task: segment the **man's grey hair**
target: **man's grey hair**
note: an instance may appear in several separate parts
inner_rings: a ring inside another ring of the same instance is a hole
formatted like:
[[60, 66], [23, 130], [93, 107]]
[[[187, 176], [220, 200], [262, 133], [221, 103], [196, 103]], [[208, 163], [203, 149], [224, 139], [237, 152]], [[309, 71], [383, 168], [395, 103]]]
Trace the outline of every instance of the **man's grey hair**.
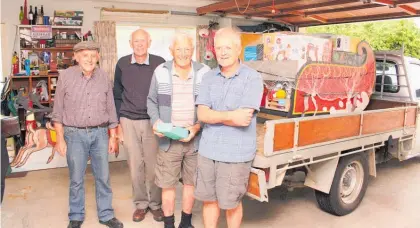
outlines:
[[218, 30], [215, 34], [215, 40], [219, 38], [221, 38], [225, 39], [228, 37], [232, 38], [235, 45], [241, 46], [241, 34], [238, 29], [233, 28], [229, 27], [225, 27]]
[[174, 47], [176, 42], [179, 40], [183, 39], [187, 39], [190, 44], [191, 44], [191, 48], [194, 48], [195, 44], [194, 46], [194, 40], [192, 36], [186, 33], [182, 32], [177, 32], [173, 37], [169, 48], [170, 48], [172, 51]]
[[141, 31], [145, 33], [147, 36], [148, 41], [150, 42], [151, 40], [150, 34], [145, 30], [143, 29], [138, 29], [134, 31], [133, 31], [130, 36], [130, 42], [133, 41], [133, 37], [134, 33]]

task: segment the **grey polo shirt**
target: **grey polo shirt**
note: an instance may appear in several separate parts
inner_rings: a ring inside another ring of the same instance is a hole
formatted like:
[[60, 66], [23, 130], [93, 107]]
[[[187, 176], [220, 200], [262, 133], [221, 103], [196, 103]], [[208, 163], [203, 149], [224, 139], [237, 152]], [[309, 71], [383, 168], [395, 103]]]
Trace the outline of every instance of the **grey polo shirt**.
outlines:
[[[245, 65], [241, 64], [239, 69], [233, 77], [227, 78], [221, 74], [220, 68], [216, 68], [210, 71], [204, 76], [200, 87], [200, 91], [196, 101], [196, 105], [204, 105], [216, 111], [232, 111], [241, 108], [250, 108], [259, 111], [263, 90], [263, 84], [261, 74]], [[254, 159], [256, 151], [256, 114], [255, 112], [250, 125], [246, 127], [233, 127], [221, 124], [204, 124], [203, 131], [199, 146], [199, 151], [200, 155], [213, 160], [224, 162], [246, 162]]]

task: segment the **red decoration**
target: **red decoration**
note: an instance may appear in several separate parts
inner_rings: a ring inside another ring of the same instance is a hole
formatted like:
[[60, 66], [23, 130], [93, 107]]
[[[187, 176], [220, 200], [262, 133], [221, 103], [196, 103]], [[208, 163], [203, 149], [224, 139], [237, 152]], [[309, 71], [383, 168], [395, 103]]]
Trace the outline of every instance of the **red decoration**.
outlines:
[[27, 10], [27, 0], [25, 0], [24, 3], [24, 11], [23, 15], [24, 14], [23, 16], [22, 25], [29, 25], [28, 15]]

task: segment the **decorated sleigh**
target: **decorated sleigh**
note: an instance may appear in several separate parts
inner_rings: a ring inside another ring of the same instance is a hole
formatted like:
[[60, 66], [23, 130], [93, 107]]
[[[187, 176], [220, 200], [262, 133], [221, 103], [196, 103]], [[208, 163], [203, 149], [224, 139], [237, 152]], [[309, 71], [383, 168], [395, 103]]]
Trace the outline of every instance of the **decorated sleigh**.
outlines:
[[254, 42], [245, 43], [243, 57], [244, 63], [260, 72], [264, 80], [264, 94], [261, 104], [263, 112], [269, 113], [286, 117], [292, 117], [321, 114], [362, 111], [366, 108], [375, 85], [375, 61], [374, 54], [368, 43], [357, 39], [343, 36], [323, 35], [311, 35], [296, 33], [272, 33], [261, 35], [257, 38], [255, 34], [243, 34], [243, 40], [252, 35]]

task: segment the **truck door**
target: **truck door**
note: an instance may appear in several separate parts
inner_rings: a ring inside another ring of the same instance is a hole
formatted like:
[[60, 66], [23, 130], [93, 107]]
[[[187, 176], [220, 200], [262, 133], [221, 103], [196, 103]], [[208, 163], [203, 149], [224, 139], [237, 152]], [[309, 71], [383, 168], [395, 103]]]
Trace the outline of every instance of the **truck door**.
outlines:
[[[409, 59], [407, 64], [406, 64], [409, 77], [411, 85], [413, 92], [412, 91], [414, 101], [417, 102], [418, 108], [420, 111], [420, 60], [410, 59]], [[420, 154], [420, 122], [419, 124], [420, 113], [418, 112], [416, 127], [415, 143], [414, 150], [413, 150], [409, 153], [409, 157], [419, 156]]]

